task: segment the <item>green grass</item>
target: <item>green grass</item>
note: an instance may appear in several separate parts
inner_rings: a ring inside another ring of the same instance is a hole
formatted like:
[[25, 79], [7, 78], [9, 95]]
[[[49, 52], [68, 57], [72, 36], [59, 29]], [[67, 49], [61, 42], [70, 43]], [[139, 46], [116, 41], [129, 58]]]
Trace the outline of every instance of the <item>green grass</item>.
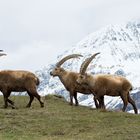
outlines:
[[[14, 96], [10, 98], [15, 101], [15, 105], [19, 108], [17, 109], [10, 109], [12, 108], [4, 109], [0, 108], [0, 140], [133, 140], [140, 140], [140, 116], [138, 115], [131, 114], [119, 112], [115, 112], [99, 110], [91, 109], [86, 107], [78, 106], [80, 107], [70, 106], [63, 98], [59, 98], [54, 96], [47, 96], [45, 99], [45, 107], [40, 109], [40, 105], [37, 100], [33, 100], [32, 108], [29, 109], [25, 107], [30, 97], [18, 96]], [[3, 107], [3, 98], [4, 97], [0, 96], [0, 106]]]

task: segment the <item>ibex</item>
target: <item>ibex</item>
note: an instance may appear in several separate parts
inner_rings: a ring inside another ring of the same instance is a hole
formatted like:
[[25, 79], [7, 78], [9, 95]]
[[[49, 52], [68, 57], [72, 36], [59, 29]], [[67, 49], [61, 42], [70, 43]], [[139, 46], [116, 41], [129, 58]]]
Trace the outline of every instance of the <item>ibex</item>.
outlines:
[[[15, 109], [14, 102], [7, 98], [10, 96], [11, 92], [20, 92], [27, 91], [28, 95], [30, 96], [30, 100], [26, 107], [30, 107], [32, 102], [35, 96], [39, 101], [42, 108], [43, 106], [44, 108], [44, 104], [41, 100], [41, 99], [40, 95], [37, 92], [37, 87], [39, 84], [39, 80], [33, 73], [26, 71], [14, 71], [9, 70], [5, 71], [0, 71], [0, 90], [3, 94], [4, 98], [4, 108], [6, 108], [8, 107], [8, 103], [10, 103], [13, 109], [14, 107]], [[0, 56], [2, 56], [1, 53]]]
[[[82, 57], [82, 55], [76, 54], [71, 54], [73, 55], [69, 55], [65, 57], [56, 64], [56, 66], [53, 71], [50, 72], [50, 75], [55, 76], [53, 77], [58, 76], [60, 80], [68, 91], [69, 91], [70, 95], [70, 105], [73, 105], [73, 96], [75, 100], [76, 105], [75, 103], [76, 107], [78, 104], [77, 96], [77, 92], [84, 94], [93, 94], [88, 88], [86, 85], [82, 85], [82, 86], [77, 83], [76, 81], [79, 75], [79, 73], [68, 71], [67, 71], [63, 68], [61, 68], [61, 65], [66, 61], [72, 58], [77, 58]], [[99, 107], [98, 102], [97, 103], [96, 99], [94, 99], [96, 107], [97, 108]]]
[[[94, 94], [95, 98], [99, 100], [99, 102], [103, 102], [99, 99], [105, 95], [112, 96], [120, 96], [122, 98], [124, 105], [122, 109], [123, 113], [125, 111], [127, 106], [128, 102], [132, 105], [135, 113], [136, 114], [138, 113], [137, 108], [134, 101], [132, 99], [129, 94], [129, 93], [132, 89], [132, 86], [130, 82], [125, 78], [121, 76], [112, 75], [108, 74], [98, 74], [94, 75], [88, 74], [87, 75], [86, 70], [88, 66], [95, 56], [96, 55], [92, 55], [92, 56], [86, 59], [82, 64], [80, 70], [80, 75], [78, 77], [77, 82], [81, 85], [87, 85], [89, 88]], [[102, 104], [104, 103], [99, 103]], [[97, 54], [99, 54], [98, 52]]]
[[[6, 55], [5, 53], [0, 53], [0, 57]], [[0, 50], [0, 52], [3, 52], [3, 50]]]

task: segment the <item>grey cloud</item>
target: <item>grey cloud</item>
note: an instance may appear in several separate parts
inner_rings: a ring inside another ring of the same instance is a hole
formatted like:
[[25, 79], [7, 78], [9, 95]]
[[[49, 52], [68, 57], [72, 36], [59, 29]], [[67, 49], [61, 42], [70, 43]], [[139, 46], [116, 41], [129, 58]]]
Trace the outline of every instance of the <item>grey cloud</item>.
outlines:
[[[9, 55], [5, 58], [1, 58], [1, 68], [6, 69], [13, 68], [11, 69], [21, 68], [34, 70], [40, 68], [44, 65], [46, 65], [52, 61], [56, 58], [57, 54], [61, 53], [75, 44], [83, 38], [88, 34], [93, 32], [109, 24], [114, 24], [124, 22], [131, 20], [140, 19], [140, 7], [139, 9], [140, 1], [138, 0], [85, 0], [40, 0], [26, 0], [22, 1], [16, 0], [8, 0], [4, 1], [0, 0], [0, 49], [4, 49]], [[27, 57], [31, 57], [30, 61], [28, 61]], [[39, 59], [35, 56], [38, 55]]]

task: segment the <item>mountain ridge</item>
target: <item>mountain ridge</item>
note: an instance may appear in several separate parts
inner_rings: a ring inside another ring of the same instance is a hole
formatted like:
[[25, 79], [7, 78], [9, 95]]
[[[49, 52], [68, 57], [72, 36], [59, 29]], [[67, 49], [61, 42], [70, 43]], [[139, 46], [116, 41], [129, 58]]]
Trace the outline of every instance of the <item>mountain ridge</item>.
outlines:
[[[56, 63], [62, 58], [67, 55], [74, 53], [79, 53], [83, 55], [84, 57], [78, 60], [77, 59], [73, 59], [68, 61], [63, 64], [63, 66], [65, 69], [74, 71], [79, 72], [79, 69], [82, 62], [86, 58], [93, 54], [93, 53], [100, 52], [101, 54], [95, 59], [93, 61], [89, 66], [88, 71], [88, 73], [97, 74], [97, 73], [108, 74], [112, 74], [125, 76], [128, 80], [130, 80], [133, 86], [133, 90], [131, 95], [134, 96], [135, 94], [135, 100], [136, 98], [136, 93], [139, 97], [140, 87], [140, 79], [139, 81], [140, 73], [139, 75], [140, 67], [139, 69], [140, 61], [140, 23], [138, 22], [129, 22], [126, 24], [114, 25], [110, 25], [94, 33], [90, 34], [74, 46], [69, 50], [65, 51], [63, 54], [59, 55], [53, 64], [48, 65], [48, 67], [36, 72], [39, 77], [41, 80], [41, 84], [39, 88], [39, 91], [43, 94], [58, 94], [64, 96], [68, 101], [70, 96], [58, 78], [54, 78], [49, 75], [49, 72], [55, 67], [55, 63]], [[116, 108], [122, 104], [120, 99], [119, 98], [111, 97], [106, 97], [105, 99], [105, 103], [108, 109], [109, 108]], [[80, 94], [79, 93], [78, 98], [80, 100], [80, 104], [81, 104], [94, 107], [94, 103], [91, 97], [91, 95], [84, 95]], [[137, 105], [139, 109], [140, 107], [139, 100], [137, 100]]]

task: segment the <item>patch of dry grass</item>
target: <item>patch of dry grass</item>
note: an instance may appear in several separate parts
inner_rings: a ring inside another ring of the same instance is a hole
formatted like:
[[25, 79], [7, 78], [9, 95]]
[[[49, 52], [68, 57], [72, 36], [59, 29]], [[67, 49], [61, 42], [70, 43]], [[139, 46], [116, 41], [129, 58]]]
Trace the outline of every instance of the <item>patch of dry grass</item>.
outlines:
[[[71, 106], [62, 98], [54, 96], [47, 96], [45, 99], [45, 107], [40, 109], [40, 105], [37, 100], [34, 101], [31, 109], [25, 108], [25, 107], [30, 97], [22, 96], [14, 96], [11, 97], [18, 109], [11, 109], [10, 107], [7, 109], [0, 109], [0, 140], [58, 140], [103, 140], [101, 139], [108, 140], [118, 140], [122, 139], [125, 140], [129, 140], [133, 139], [138, 140], [140, 139], [140, 116], [138, 115], [131, 114], [119, 112], [102, 111], [80, 106], [79, 107]], [[0, 100], [0, 105], [2, 108], [3, 102], [3, 98], [1, 95]]]

